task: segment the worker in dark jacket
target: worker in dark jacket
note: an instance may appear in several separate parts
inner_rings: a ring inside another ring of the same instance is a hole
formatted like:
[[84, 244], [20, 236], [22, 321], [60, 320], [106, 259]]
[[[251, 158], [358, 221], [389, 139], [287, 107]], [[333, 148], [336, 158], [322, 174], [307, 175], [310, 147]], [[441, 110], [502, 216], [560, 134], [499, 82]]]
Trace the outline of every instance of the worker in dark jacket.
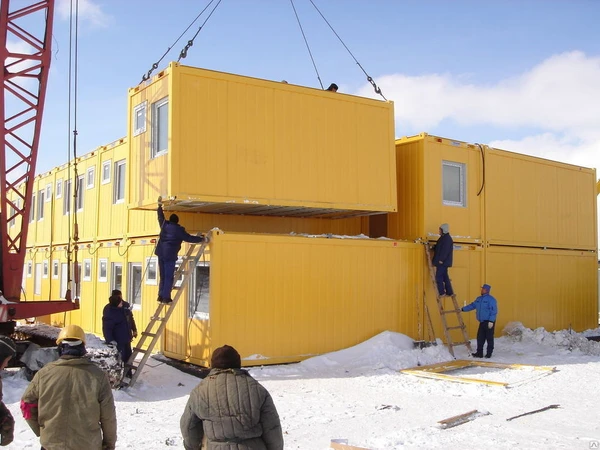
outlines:
[[479, 358], [483, 357], [483, 350], [484, 344], [487, 340], [487, 349], [485, 357], [491, 358], [494, 347], [494, 338], [495, 324], [498, 311], [496, 299], [490, 295], [491, 286], [485, 283], [481, 288], [481, 295], [468, 305], [461, 309], [465, 312], [476, 309], [476, 319], [480, 322], [477, 335], [477, 352], [471, 355]]
[[175, 268], [182, 242], [198, 243], [208, 241], [208, 238], [203, 236], [193, 236], [187, 233], [184, 227], [179, 224], [179, 217], [175, 214], [171, 214], [168, 221], [165, 218], [162, 206], [162, 197], [158, 197], [158, 210], [157, 211], [159, 225], [161, 229], [159, 240], [156, 247], [155, 253], [158, 257], [159, 275], [159, 284], [158, 301], [162, 303], [168, 304], [172, 302], [171, 293], [174, 281]]
[[42, 447], [47, 450], [114, 450], [117, 438], [117, 424], [114, 400], [107, 375], [93, 362], [84, 356], [86, 352], [85, 344], [86, 338], [84, 331], [78, 325], [69, 325], [60, 331], [57, 341], [60, 358], [46, 365], [36, 373], [33, 379], [23, 394], [21, 401], [21, 410], [25, 419], [34, 433], [39, 436]]
[[[13, 441], [14, 433], [14, 419], [8, 408], [5, 405], [2, 400], [3, 396], [2, 391], [2, 383], [0, 377], [0, 446], [7, 446]], [[5, 336], [0, 336], [0, 370], [4, 370], [8, 364], [11, 358], [15, 357], [16, 353], [16, 347], [14, 342], [9, 338]]]
[[[211, 359], [211, 370], [206, 378], [192, 391], [180, 421], [185, 450], [199, 450], [203, 448], [210, 450], [282, 450], [284, 446], [281, 424], [275, 405], [268, 391], [245, 371], [241, 369], [241, 359], [239, 354], [233, 347], [226, 345], [215, 350]], [[204, 437], [207, 443], [207, 447], [201, 447]]]
[[433, 265], [436, 267], [436, 271], [435, 278], [439, 295], [442, 296], [453, 296], [454, 293], [448, 273], [449, 267], [452, 267], [453, 259], [453, 241], [449, 233], [449, 225], [445, 223], [439, 226], [440, 237], [434, 247], [434, 254], [432, 260]]
[[109, 299], [109, 303], [104, 307], [102, 319], [103, 327], [103, 332], [106, 343], [116, 345], [122, 360], [125, 364], [129, 359], [132, 353], [131, 343], [132, 337], [132, 333], [129, 322], [127, 317], [127, 313], [132, 314], [123, 305], [123, 301], [119, 295], [112, 295]]
[[136, 338], [138, 334], [137, 332], [137, 328], [133, 314], [131, 309], [131, 305], [123, 299], [121, 290], [116, 289], [111, 292], [111, 296], [118, 296], [122, 302], [122, 306], [125, 312], [129, 326], [131, 330], [132, 339]]

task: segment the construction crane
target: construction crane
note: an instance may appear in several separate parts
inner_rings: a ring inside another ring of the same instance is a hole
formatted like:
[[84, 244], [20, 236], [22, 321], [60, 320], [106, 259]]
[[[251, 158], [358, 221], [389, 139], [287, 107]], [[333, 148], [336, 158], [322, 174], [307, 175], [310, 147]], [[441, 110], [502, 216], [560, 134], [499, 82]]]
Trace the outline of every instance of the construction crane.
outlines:
[[[0, 159], [0, 286], [4, 299], [0, 305], [0, 332], [7, 334], [11, 333], [16, 320], [72, 310], [79, 307], [78, 301], [65, 300], [49, 301], [21, 301], [21, 293], [29, 218], [32, 202], [33, 187], [50, 62], [55, 0], [31, 1], [15, 0], [0, 0], [0, 50], [4, 68], [0, 75], [2, 87], [0, 91], [0, 111], [3, 128]], [[9, 233], [9, 224], [13, 224], [13, 231]]]

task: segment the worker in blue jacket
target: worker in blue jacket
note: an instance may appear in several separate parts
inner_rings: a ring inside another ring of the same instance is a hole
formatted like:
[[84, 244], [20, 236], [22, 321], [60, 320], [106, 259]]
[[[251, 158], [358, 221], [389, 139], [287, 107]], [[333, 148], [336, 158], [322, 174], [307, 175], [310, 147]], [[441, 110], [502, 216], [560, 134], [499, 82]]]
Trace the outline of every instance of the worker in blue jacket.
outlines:
[[172, 303], [171, 292], [173, 287], [176, 262], [183, 241], [193, 243], [208, 242], [208, 238], [204, 236], [195, 236], [188, 234], [183, 226], [179, 225], [179, 217], [175, 214], [170, 215], [169, 220], [165, 220], [165, 217], [162, 206], [162, 197], [159, 197], [157, 213], [159, 225], [161, 229], [159, 239], [155, 251], [158, 258], [159, 274], [159, 284], [158, 301], [165, 304]]
[[477, 335], [477, 349], [476, 353], [472, 353], [472, 357], [483, 358], [483, 351], [484, 343], [487, 342], [487, 349], [485, 357], [491, 358], [494, 347], [494, 336], [495, 324], [498, 312], [497, 301], [494, 297], [490, 295], [491, 286], [485, 283], [481, 288], [481, 295], [468, 305], [465, 306], [461, 309], [464, 313], [476, 309], [476, 319], [480, 322]]
[[434, 246], [434, 254], [432, 260], [433, 265], [436, 267], [436, 271], [435, 278], [439, 296], [453, 296], [454, 293], [448, 273], [449, 267], [452, 267], [453, 261], [453, 240], [449, 233], [449, 225], [445, 223], [439, 226], [440, 237]]
[[132, 337], [132, 330], [127, 316], [130, 312], [124, 307], [122, 298], [118, 295], [111, 295], [109, 299], [109, 303], [104, 307], [102, 319], [102, 327], [104, 336], [106, 343], [116, 346], [121, 356], [122, 362], [127, 363], [132, 353], [131, 343]]

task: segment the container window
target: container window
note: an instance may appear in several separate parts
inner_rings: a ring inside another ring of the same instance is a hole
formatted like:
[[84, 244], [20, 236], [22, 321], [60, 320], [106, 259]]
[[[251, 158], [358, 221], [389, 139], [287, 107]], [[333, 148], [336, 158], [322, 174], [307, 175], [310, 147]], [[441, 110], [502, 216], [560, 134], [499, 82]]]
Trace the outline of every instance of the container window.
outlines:
[[42, 273], [42, 264], [40, 263], [36, 263], [35, 265], [34, 286], [34, 294], [37, 295], [41, 295], [42, 287], [42, 281], [41, 277]]
[[166, 153], [168, 148], [168, 98], [164, 98], [152, 104], [152, 115], [151, 122], [152, 132], [151, 159]]
[[83, 266], [83, 281], [91, 281], [92, 265], [91, 259], [84, 259]]
[[79, 176], [77, 180], [76, 202], [76, 211], [83, 211], [84, 195], [84, 176]]
[[30, 223], [34, 221], [35, 219], [35, 215], [36, 197], [34, 193], [32, 196], [30, 214], [29, 221]]
[[464, 163], [459, 163], [446, 161], [442, 161], [442, 174], [443, 196], [443, 205], [453, 206], [466, 207], [466, 198], [465, 194], [466, 190], [466, 167]]
[[64, 180], [60, 179], [56, 182], [56, 198], [61, 198], [62, 196], [62, 189], [63, 181]]
[[32, 275], [32, 264], [34, 264], [30, 261], [28, 261], [27, 264], [27, 276], [29, 279]]
[[147, 102], [145, 101], [134, 108], [133, 115], [133, 135], [136, 136], [146, 131], [146, 116]]
[[93, 166], [87, 169], [86, 178], [86, 185], [87, 189], [93, 188], [95, 183], [95, 166]]
[[111, 289], [114, 290], [122, 290], [122, 264], [120, 263], [112, 263], [111, 268]]
[[149, 257], [151, 258], [146, 258], [146, 284], [151, 285], [157, 285], [157, 258], [153, 257]]
[[115, 178], [113, 199], [113, 203], [120, 203], [124, 202], [125, 196], [125, 160], [120, 160], [115, 163]]
[[64, 190], [63, 209], [63, 214], [66, 215], [70, 213], [71, 211], [71, 184], [72, 184], [71, 180], [68, 180], [63, 183]]
[[47, 184], [46, 187], [45, 201], [48, 202], [52, 201], [51, 200], [52, 194], [52, 184]]
[[49, 272], [49, 264], [47, 260], [43, 261], [43, 270], [42, 274], [43, 278], [48, 278]]
[[44, 206], [45, 192], [46, 191], [42, 190], [38, 192], [37, 217], [37, 220], [43, 220], [44, 216]]
[[101, 182], [102, 184], [106, 184], [110, 182], [111, 160], [109, 160], [102, 163], [102, 178]]
[[52, 278], [54, 279], [58, 279], [59, 277], [59, 261], [57, 260], [53, 260], [52, 263]]
[[107, 282], [107, 272], [108, 260], [106, 259], [99, 259], [98, 264], [98, 281], [101, 282]]
[[10, 214], [9, 227], [14, 227], [16, 222], [16, 211], [14, 207], [12, 206], [10, 206], [10, 210], [9, 208]]
[[210, 269], [209, 262], [200, 262], [196, 267], [191, 282], [191, 288], [188, 295], [189, 315], [190, 318], [205, 320], [209, 319], [210, 282]]
[[142, 267], [141, 263], [129, 263], [129, 281], [128, 300], [132, 305], [136, 305], [141, 306], [141, 295], [142, 273]]

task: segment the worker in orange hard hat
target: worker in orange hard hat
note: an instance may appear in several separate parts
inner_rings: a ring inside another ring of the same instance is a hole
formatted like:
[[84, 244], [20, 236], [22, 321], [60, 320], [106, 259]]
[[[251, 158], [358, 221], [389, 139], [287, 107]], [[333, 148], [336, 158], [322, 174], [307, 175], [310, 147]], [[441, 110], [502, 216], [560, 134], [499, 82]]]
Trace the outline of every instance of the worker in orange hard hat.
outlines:
[[86, 447], [92, 449], [114, 450], [117, 438], [117, 426], [114, 400], [107, 375], [89, 359], [83, 357], [86, 352], [86, 335], [82, 328], [76, 325], [68, 325], [60, 331], [57, 341], [60, 357], [57, 361], [51, 362], [38, 371], [22, 396], [21, 405], [23, 416], [40, 441], [44, 449], [72, 449]]

